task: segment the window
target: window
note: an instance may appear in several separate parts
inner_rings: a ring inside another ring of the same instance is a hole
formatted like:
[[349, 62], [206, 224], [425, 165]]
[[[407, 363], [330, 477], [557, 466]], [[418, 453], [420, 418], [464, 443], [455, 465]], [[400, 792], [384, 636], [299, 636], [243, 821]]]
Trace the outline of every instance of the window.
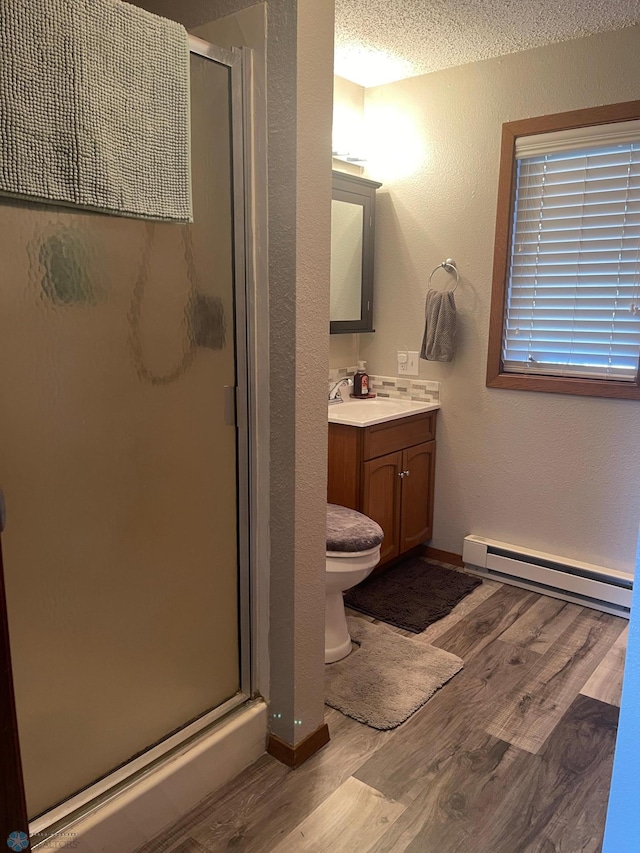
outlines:
[[640, 399], [640, 101], [504, 124], [503, 129], [487, 377], [487, 386], [566, 393]]

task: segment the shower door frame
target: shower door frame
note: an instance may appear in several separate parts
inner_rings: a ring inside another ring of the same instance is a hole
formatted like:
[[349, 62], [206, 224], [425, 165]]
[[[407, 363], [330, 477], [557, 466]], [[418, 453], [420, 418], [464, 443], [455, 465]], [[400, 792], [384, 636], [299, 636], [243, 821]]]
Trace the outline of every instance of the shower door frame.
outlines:
[[257, 543], [255, 510], [257, 501], [250, 488], [259, 457], [256, 432], [255, 395], [249, 389], [255, 388], [256, 374], [263, 371], [259, 364], [256, 340], [257, 317], [251, 313], [255, 308], [256, 268], [253, 247], [253, 203], [251, 176], [251, 131], [252, 51], [245, 47], [226, 50], [194, 36], [189, 36], [189, 52], [229, 68], [229, 101], [231, 113], [231, 181], [233, 252], [233, 275], [236, 387], [226, 389], [226, 414], [236, 427], [237, 489], [237, 554], [238, 588], [239, 690], [233, 697], [189, 723], [130, 761], [91, 784], [59, 805], [34, 818], [29, 825], [30, 835], [55, 830], [89, 813], [138, 782], [169, 758], [204, 736], [227, 716], [256, 697], [264, 676], [256, 666], [255, 639], [264, 640], [265, 605], [257, 603], [255, 563], [261, 547]]

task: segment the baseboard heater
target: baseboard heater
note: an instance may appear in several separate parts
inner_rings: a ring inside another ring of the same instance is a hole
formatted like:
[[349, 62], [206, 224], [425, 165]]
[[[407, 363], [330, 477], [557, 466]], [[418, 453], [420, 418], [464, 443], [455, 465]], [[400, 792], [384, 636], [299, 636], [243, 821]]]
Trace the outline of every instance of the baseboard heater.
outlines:
[[473, 535], [464, 538], [463, 559], [466, 569], [473, 574], [527, 589], [616, 615], [629, 618], [632, 592], [633, 575], [627, 573], [524, 548]]

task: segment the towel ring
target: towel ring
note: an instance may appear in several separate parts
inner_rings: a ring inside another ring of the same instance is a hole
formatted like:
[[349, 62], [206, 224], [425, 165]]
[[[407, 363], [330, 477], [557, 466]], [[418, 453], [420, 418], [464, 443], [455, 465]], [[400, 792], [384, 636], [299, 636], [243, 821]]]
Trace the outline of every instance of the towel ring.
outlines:
[[459, 274], [454, 259], [449, 258], [435, 267], [429, 278], [429, 288], [431, 285], [431, 281], [436, 271], [441, 268], [445, 269], [446, 271], [455, 275], [455, 285], [451, 290], [442, 291], [445, 292], [455, 292], [459, 282]]

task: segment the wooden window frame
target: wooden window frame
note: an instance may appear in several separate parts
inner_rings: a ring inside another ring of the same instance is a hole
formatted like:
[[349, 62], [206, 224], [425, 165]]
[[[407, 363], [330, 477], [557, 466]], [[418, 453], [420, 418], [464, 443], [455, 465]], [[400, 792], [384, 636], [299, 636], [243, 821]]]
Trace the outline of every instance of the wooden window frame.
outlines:
[[515, 154], [516, 141], [518, 137], [640, 119], [640, 100], [509, 122], [502, 125], [502, 134], [496, 223], [486, 385], [495, 388], [626, 399], [640, 399], [640, 368], [635, 382], [582, 378], [569, 378], [505, 372], [502, 357], [503, 332], [505, 315], [517, 172]]

